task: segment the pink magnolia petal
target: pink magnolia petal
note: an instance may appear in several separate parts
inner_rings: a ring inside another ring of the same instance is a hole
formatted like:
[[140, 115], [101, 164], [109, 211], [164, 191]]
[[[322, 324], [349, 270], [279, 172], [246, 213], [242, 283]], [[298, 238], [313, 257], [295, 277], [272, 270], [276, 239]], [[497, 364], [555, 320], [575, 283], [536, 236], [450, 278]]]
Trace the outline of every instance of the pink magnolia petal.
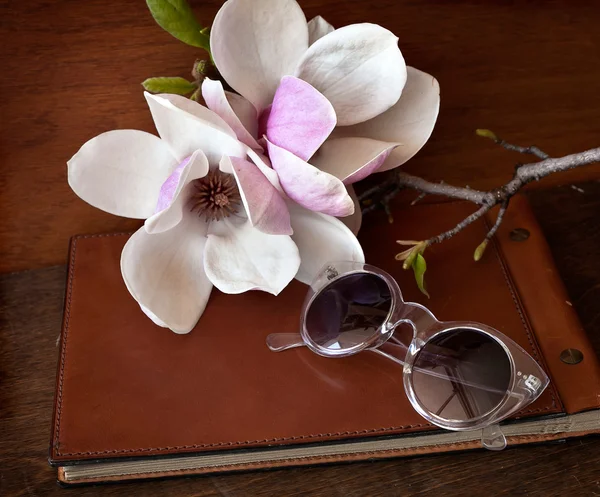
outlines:
[[[182, 161], [165, 181], [160, 188], [159, 196], [155, 210], [155, 214], [156, 214], [170, 206], [174, 198], [179, 194], [189, 170], [188, 166], [191, 158], [190, 156]], [[184, 177], [182, 181], [182, 176]]]
[[285, 202], [279, 193], [262, 173], [256, 165], [243, 159], [224, 156], [220, 166], [222, 170], [231, 170], [236, 179], [245, 209], [253, 226], [263, 232], [269, 234], [292, 235], [289, 212]]
[[270, 115], [272, 107], [272, 104], [262, 110], [259, 116], [258, 121], [258, 136], [264, 136], [267, 131], [267, 125]]
[[394, 34], [378, 25], [365, 23], [351, 25], [340, 28], [319, 39], [309, 47], [299, 64], [295, 75], [309, 83], [322, 93], [332, 104], [337, 115], [338, 125], [343, 126], [365, 121], [379, 115], [397, 102], [401, 94], [406, 78], [406, 65], [397, 44], [398, 39]]
[[273, 169], [269, 160], [266, 156], [251, 149], [247, 149], [247, 154], [250, 159], [259, 169], [262, 173], [269, 181], [275, 188], [279, 193], [285, 195], [282, 187], [281, 186], [277, 172]]
[[198, 150], [189, 158], [182, 162], [165, 182], [162, 187], [155, 213], [145, 221], [144, 227], [148, 233], [159, 233], [170, 229], [177, 225], [182, 219], [186, 203], [188, 200], [191, 192], [189, 183], [194, 180], [203, 177], [208, 173], [209, 167], [207, 158], [202, 151]]
[[266, 136], [270, 142], [291, 152], [305, 161], [309, 159], [331, 133], [336, 124], [336, 115], [331, 103], [318, 91], [309, 84], [292, 76], [284, 76], [276, 92], [267, 122]]
[[321, 16], [316, 16], [308, 22], [309, 40], [309, 45], [311, 45], [324, 36], [335, 30], [335, 28], [330, 24]]
[[281, 184], [286, 194], [297, 203], [309, 209], [334, 216], [346, 216], [352, 214], [354, 210], [354, 204], [349, 196], [343, 183], [336, 177], [320, 170], [304, 161], [290, 152], [267, 141], [269, 154], [274, 168], [278, 175]]
[[205, 274], [202, 256], [206, 242], [207, 225], [204, 220], [192, 215], [186, 215], [182, 222], [169, 231], [149, 235], [143, 227], [132, 235], [124, 247], [121, 257], [121, 270], [124, 281], [130, 293], [151, 318], [155, 323], [166, 326], [176, 333], [189, 333], [203, 313], [213, 286]]
[[254, 228], [249, 221], [236, 224], [227, 218], [221, 221], [210, 223], [208, 238], [204, 255], [204, 263], [208, 278], [218, 289], [225, 293], [236, 294], [251, 290], [261, 290], [277, 295], [294, 278], [300, 264], [300, 259], [297, 247], [289, 236], [266, 234]]
[[229, 0], [221, 7], [214, 20], [211, 30], [210, 44], [214, 61], [219, 71], [229, 85], [251, 102], [259, 112], [270, 104], [282, 76], [293, 73], [294, 69], [308, 46], [308, 30], [305, 17], [296, 0]]
[[242, 123], [240, 119], [236, 114], [231, 106], [226, 94], [220, 81], [215, 81], [205, 78], [202, 84], [202, 95], [206, 103], [207, 107], [221, 117], [231, 128], [235, 133], [239, 140], [252, 148], [261, 148], [258, 144], [255, 139]]
[[339, 178], [346, 184], [351, 184], [361, 180], [378, 170], [392, 152], [399, 144], [380, 141], [367, 138], [334, 138], [326, 141], [312, 160], [313, 164], [323, 170]]
[[353, 126], [345, 127], [338, 127], [335, 131], [335, 136], [358, 136], [393, 142], [399, 142], [403, 145], [395, 149], [378, 171], [384, 171], [402, 165], [410, 159], [422, 148], [429, 138], [434, 128], [438, 115], [440, 103], [440, 89], [439, 84], [433, 76], [412, 67], [408, 67], [408, 78], [400, 99], [392, 108], [373, 119]]
[[308, 210], [291, 202], [289, 206], [294, 234], [292, 238], [296, 244], [300, 253], [301, 264], [295, 279], [310, 285], [324, 265], [333, 261], [347, 261], [364, 262], [364, 254], [362, 248], [355, 235], [337, 218]]

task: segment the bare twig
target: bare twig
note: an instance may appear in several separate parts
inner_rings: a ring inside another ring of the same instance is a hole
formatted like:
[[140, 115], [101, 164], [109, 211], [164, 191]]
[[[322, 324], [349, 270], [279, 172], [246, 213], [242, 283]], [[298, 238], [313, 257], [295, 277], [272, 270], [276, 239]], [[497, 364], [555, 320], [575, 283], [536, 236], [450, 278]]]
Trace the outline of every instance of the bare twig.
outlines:
[[508, 143], [504, 140], [498, 140], [495, 142], [504, 148], [511, 151], [515, 151], [521, 153], [534, 155], [539, 158], [543, 160], [548, 159], [550, 156], [538, 148], [534, 146], [524, 147], [515, 145]]
[[491, 209], [491, 206], [484, 205], [455, 226], [454, 228], [429, 239], [426, 242], [426, 246], [441, 242], [452, 237], [481, 217]]
[[442, 183], [433, 183], [399, 170], [395, 170], [392, 176], [383, 183], [375, 186], [364, 192], [359, 198], [364, 205], [370, 204], [362, 210], [364, 214], [382, 206], [389, 215], [389, 201], [400, 189], [407, 188], [422, 192], [412, 203], [412, 206], [427, 194], [438, 195], [473, 202], [481, 207], [451, 229], [422, 242], [414, 251], [421, 253], [430, 245], [441, 242], [455, 235], [488, 212], [494, 206], [500, 204], [500, 209], [495, 223], [475, 252], [474, 257], [478, 261], [485, 250], [488, 242], [497, 231], [502, 221], [510, 200], [518, 191], [530, 182], [537, 181], [549, 175], [600, 161], [600, 147], [558, 158], [553, 158], [535, 146], [523, 147], [511, 144], [499, 138], [490, 130], [477, 130], [478, 135], [492, 139], [503, 148], [538, 157], [540, 161], [527, 164], [518, 164], [510, 181], [500, 187], [490, 191], [480, 191], [467, 187], [458, 187]]
[[416, 204], [427, 196], [427, 194], [425, 193], [421, 193], [412, 201], [410, 205], [412, 206], [416, 205]]
[[485, 238], [486, 240], [490, 240], [494, 235], [498, 229], [503, 219], [505, 213], [508, 206], [509, 201], [507, 198], [502, 204], [500, 208], [497, 216], [496, 221], [492, 228], [490, 229]]
[[[431, 183], [419, 177], [411, 175], [399, 170], [395, 170], [395, 181], [398, 185], [419, 191], [428, 194], [440, 195], [458, 199], [467, 200], [482, 205], [486, 203], [486, 197], [490, 197], [488, 193], [474, 190], [467, 188], [457, 187], [443, 183]], [[376, 187], [369, 189], [376, 191]]]

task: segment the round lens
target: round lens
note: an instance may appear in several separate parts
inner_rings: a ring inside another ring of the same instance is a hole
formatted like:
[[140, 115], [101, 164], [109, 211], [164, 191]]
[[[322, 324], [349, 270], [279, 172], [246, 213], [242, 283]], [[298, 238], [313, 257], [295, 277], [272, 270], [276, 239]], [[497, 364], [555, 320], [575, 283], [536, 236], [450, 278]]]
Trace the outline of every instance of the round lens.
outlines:
[[331, 350], [345, 350], [365, 342], [376, 334], [387, 318], [391, 307], [391, 294], [388, 285], [380, 276], [370, 273], [353, 273], [339, 278], [330, 283], [319, 292], [310, 305], [306, 313], [305, 330], [312, 341], [318, 345]]
[[445, 331], [435, 336], [424, 346], [415, 359], [412, 375], [414, 393], [422, 407], [431, 413], [448, 422], [462, 422], [481, 417], [497, 407], [505, 397], [511, 380], [511, 364], [506, 352], [500, 343], [488, 334], [469, 328], [462, 328]]

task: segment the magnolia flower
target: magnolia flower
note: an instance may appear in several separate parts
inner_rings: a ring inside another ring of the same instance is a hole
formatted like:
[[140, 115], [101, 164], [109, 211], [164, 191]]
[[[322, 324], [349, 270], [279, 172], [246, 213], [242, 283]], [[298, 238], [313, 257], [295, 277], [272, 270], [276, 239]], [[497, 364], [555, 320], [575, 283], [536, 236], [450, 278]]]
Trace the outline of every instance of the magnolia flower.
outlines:
[[[323, 264], [333, 259], [364, 260], [360, 246], [349, 229], [335, 218], [312, 212], [290, 203], [289, 208], [279, 190], [277, 175], [254, 150], [239, 140], [231, 127], [215, 113], [195, 102], [175, 95], [153, 95], [145, 94], [160, 138], [142, 131], [120, 130], [103, 133], [84, 144], [68, 163], [68, 182], [77, 195], [92, 205], [113, 214], [146, 220], [144, 224], [127, 242], [121, 255], [121, 271], [128, 290], [146, 314], [157, 324], [179, 333], [187, 333], [194, 327], [206, 305], [213, 286], [226, 293], [238, 293], [257, 289], [277, 294], [296, 276], [305, 281], [309, 281]], [[243, 116], [243, 100], [237, 114]]]
[[[307, 209], [342, 217], [355, 213], [347, 224], [360, 225], [360, 214], [350, 185], [374, 172], [390, 169], [406, 162], [424, 145], [433, 130], [439, 107], [439, 85], [432, 76], [405, 65], [394, 34], [380, 26], [366, 23], [346, 26], [336, 30], [319, 16], [308, 22], [296, 0], [228, 0], [219, 11], [211, 29], [211, 48], [215, 65], [228, 84], [250, 103], [244, 106], [249, 127], [237, 126], [238, 138], [258, 152], [267, 154], [276, 173], [282, 190], [288, 197]], [[202, 90], [207, 106], [228, 120], [221, 112], [227, 99], [219, 82], [204, 81]], [[235, 113], [228, 110], [228, 116], [233, 119]]]

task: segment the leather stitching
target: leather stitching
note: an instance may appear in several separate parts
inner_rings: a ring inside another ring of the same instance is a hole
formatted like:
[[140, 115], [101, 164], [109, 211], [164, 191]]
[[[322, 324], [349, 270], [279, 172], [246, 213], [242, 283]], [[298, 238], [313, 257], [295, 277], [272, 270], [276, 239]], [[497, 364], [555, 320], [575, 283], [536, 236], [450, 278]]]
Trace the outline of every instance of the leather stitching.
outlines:
[[[209, 444], [197, 444], [167, 447], [105, 450], [103, 451], [73, 452], [60, 452], [60, 427], [63, 393], [63, 382], [67, 353], [67, 341], [70, 322], [70, 312], [74, 279], [77, 244], [79, 239], [95, 238], [131, 235], [131, 233], [119, 233], [84, 235], [74, 236], [72, 244], [72, 253], [70, 261], [64, 325], [64, 334], [61, 338], [61, 364], [58, 385], [57, 412], [55, 424], [55, 434], [54, 447], [57, 456], [67, 457], [74, 456], [86, 456], [156, 452], [223, 447], [236, 447], [277, 442], [284, 442], [369, 434], [375, 435], [413, 428], [424, 428], [434, 426], [429, 423], [408, 425], [350, 432], [341, 432], [321, 434], [315, 434], [259, 440], [228, 442], [221, 442]], [[533, 352], [537, 359], [537, 352], [531, 339], [529, 326], [527, 324], [513, 290], [496, 242], [493, 242], [494, 252], [500, 263], [506, 283], [511, 293], [516, 308], [519, 314]], [[551, 389], [552, 406], [521, 411], [525, 413], [540, 413], [556, 407], [555, 397]], [[453, 443], [451, 447], [458, 447], [469, 442]], [[383, 453], [384, 451], [360, 453], [366, 455]], [[394, 449], [390, 452], [404, 451], [409, 449]], [[322, 458], [335, 458], [340, 456], [323, 456]], [[296, 459], [289, 459], [278, 462], [290, 462]], [[176, 470], [172, 473], [180, 472], [182, 470]], [[487, 220], [483, 220], [487, 226]]]
[[[493, 239], [494, 252], [498, 260], [503, 274], [515, 306], [522, 322], [532, 352], [535, 358], [539, 362], [541, 362], [531, 335], [532, 331], [527, 320], [524, 316], [520, 302], [516, 295], [507, 270], [505, 266], [505, 263], [501, 256], [497, 241]], [[554, 387], [551, 383], [552, 388], [548, 389], [549, 390], [552, 402], [552, 408], [556, 408], [556, 399], [553, 391]], [[484, 220], [484, 224], [489, 230], [491, 227], [486, 218]], [[534, 411], [529, 410], [521, 411], [522, 412], [529, 413]]]

